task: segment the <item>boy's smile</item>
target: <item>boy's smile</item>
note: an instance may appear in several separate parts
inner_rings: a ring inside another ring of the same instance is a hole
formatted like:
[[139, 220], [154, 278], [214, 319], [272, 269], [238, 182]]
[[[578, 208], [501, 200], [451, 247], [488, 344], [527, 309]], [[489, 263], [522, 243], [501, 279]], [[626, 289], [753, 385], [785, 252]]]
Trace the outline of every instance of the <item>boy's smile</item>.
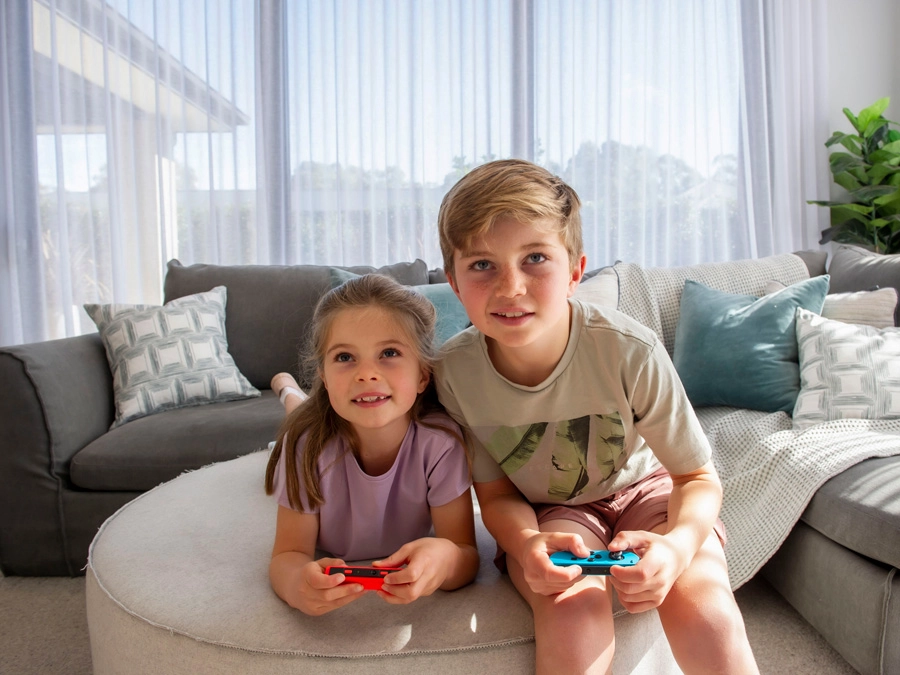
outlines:
[[540, 223], [526, 224], [505, 216], [497, 220], [489, 233], [474, 240], [470, 251], [454, 253], [454, 271], [450, 283], [463, 304], [471, 321], [487, 338], [492, 362], [499, 372], [512, 381], [530, 385], [538, 384], [552, 371], [565, 349], [568, 340], [570, 311], [567, 299], [572, 295], [584, 271], [585, 259], [583, 254], [573, 270], [565, 247], [559, 234], [540, 227]]

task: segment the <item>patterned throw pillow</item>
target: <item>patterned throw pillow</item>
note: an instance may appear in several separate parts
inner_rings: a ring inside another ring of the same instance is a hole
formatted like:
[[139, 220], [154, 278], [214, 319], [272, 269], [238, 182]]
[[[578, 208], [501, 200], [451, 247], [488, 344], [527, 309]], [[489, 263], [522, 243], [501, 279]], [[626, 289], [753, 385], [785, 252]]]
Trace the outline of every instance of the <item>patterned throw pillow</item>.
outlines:
[[225, 328], [226, 287], [219, 286], [208, 292], [182, 297], [163, 306], [112, 304], [85, 304], [84, 308], [98, 328], [113, 376], [116, 416], [111, 428], [142, 417], [166, 410], [215, 402], [257, 397], [261, 394], [239, 371], [228, 351]]
[[801, 387], [793, 413], [793, 425], [795, 429], [805, 429], [819, 422], [850, 418], [869, 419], [883, 419], [900, 418], [900, 329], [894, 328], [879, 329], [829, 320], [803, 309], [797, 309], [796, 332], [799, 352]]

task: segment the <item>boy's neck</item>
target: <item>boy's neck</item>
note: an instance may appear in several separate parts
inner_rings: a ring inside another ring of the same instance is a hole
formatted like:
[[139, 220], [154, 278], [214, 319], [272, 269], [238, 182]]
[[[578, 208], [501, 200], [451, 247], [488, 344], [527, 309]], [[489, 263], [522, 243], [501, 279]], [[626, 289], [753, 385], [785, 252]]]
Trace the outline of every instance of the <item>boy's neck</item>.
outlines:
[[568, 321], [547, 340], [541, 342], [520, 347], [511, 347], [500, 344], [496, 339], [485, 336], [491, 363], [497, 372], [511, 382], [524, 386], [537, 386], [546, 380], [552, 373], [560, 361], [567, 347], [571, 328], [571, 307]]

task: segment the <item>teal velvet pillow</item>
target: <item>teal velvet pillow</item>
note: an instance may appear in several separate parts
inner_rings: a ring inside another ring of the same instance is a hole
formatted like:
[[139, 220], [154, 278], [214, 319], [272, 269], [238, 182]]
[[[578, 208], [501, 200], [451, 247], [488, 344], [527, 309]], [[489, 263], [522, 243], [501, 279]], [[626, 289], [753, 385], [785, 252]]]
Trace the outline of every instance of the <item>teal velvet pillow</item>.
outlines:
[[725, 293], [691, 280], [686, 280], [681, 299], [679, 320], [677, 325], [673, 361], [691, 402], [695, 407], [720, 405], [774, 412], [779, 411], [792, 412], [800, 387], [798, 351], [795, 329], [795, 314], [798, 307], [820, 314], [829, 286], [829, 275], [822, 275], [792, 285], [773, 294], [762, 297]]
[[[469, 320], [464, 308], [448, 283], [438, 283], [409, 286], [431, 300], [436, 310], [437, 314], [435, 330], [435, 346], [439, 347], [451, 337], [468, 326]], [[332, 288], [360, 275], [333, 267], [330, 271]]]

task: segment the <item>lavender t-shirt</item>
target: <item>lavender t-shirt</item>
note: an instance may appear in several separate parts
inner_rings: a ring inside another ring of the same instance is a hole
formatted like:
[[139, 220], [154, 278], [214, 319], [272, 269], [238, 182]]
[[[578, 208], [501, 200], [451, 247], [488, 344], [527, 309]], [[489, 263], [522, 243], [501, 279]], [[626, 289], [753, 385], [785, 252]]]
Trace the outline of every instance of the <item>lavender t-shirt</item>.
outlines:
[[[408, 542], [429, 535], [433, 526], [429, 508], [447, 504], [468, 490], [471, 484], [470, 471], [463, 447], [450, 433], [414, 422], [409, 427], [392, 468], [381, 476], [370, 476], [364, 472], [342, 438], [336, 438], [327, 445], [318, 462], [321, 475], [321, 489], [326, 501], [319, 508], [319, 534], [317, 547], [347, 561], [369, 560], [386, 557]], [[291, 508], [286, 491], [283, 454], [276, 473], [274, 494], [280, 505]], [[427, 420], [454, 429], [459, 428], [448, 416], [431, 416]], [[306, 493], [300, 480], [301, 502], [307, 504]], [[298, 442], [298, 464], [304, 438]]]

